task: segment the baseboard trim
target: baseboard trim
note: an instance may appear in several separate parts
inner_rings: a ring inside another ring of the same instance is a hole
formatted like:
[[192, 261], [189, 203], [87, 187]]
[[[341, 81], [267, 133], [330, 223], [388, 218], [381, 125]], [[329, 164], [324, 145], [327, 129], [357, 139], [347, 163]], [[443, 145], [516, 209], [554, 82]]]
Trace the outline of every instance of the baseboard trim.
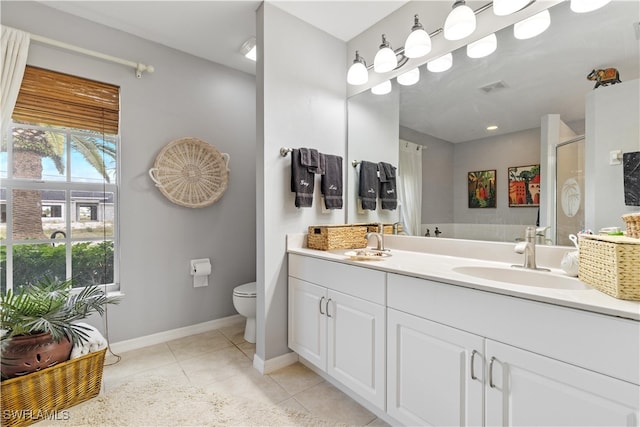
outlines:
[[184, 327], [157, 333], [128, 340], [117, 342], [110, 345], [112, 351], [116, 354], [138, 349], [145, 347], [188, 336], [206, 332], [230, 325], [237, 322], [241, 315], [237, 314], [231, 316]]
[[265, 361], [256, 354], [254, 355], [253, 366], [254, 368], [264, 375], [271, 373], [277, 370], [285, 367], [295, 363], [298, 361], [298, 357], [297, 353], [291, 352], [283, 355], [272, 358]]

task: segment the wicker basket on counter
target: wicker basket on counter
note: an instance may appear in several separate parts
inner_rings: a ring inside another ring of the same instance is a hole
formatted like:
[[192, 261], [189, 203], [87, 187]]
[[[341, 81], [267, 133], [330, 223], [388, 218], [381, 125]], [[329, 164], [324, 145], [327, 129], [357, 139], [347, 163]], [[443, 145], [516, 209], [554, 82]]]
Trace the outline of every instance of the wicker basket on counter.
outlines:
[[[364, 248], [368, 245], [365, 236], [367, 232], [378, 232], [378, 224], [368, 223], [362, 224], [349, 224], [317, 225], [308, 227], [307, 243], [307, 247], [311, 249], [327, 250], [342, 249], [355, 249]], [[391, 234], [393, 231], [393, 224], [384, 224], [384, 234]]]
[[636, 213], [631, 213], [623, 215], [622, 214], [622, 218], [625, 222], [626, 226], [626, 235], [629, 237], [640, 239], [640, 212]]
[[2, 381], [0, 385], [1, 396], [2, 426], [13, 427], [30, 425], [43, 419], [56, 420], [65, 419], [68, 415], [61, 411], [97, 396], [101, 388], [104, 362], [106, 349], [84, 355], [36, 372]]
[[640, 240], [624, 236], [580, 235], [579, 242], [579, 271], [578, 276], [581, 281], [590, 285], [596, 289], [618, 299], [640, 301]]

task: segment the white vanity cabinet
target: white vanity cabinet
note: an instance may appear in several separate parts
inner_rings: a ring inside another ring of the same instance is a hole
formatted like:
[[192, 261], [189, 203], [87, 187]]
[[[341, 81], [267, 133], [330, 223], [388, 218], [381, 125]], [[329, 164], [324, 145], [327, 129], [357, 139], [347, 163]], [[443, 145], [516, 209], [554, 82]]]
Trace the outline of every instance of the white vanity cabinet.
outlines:
[[639, 418], [640, 394], [636, 385], [527, 351], [490, 340], [486, 340], [486, 347], [488, 374], [485, 384], [486, 426], [556, 425], [561, 426], [637, 426], [640, 422]]
[[288, 337], [289, 347], [303, 358], [326, 372], [338, 381], [379, 408], [385, 410], [386, 325], [385, 304], [386, 273], [313, 258], [289, 254], [289, 270]]
[[393, 309], [388, 309], [388, 376], [387, 413], [404, 425], [423, 426], [466, 426], [483, 424], [483, 394], [484, 366], [482, 358], [483, 338], [472, 334]]
[[540, 303], [394, 274], [388, 274], [388, 413], [405, 425], [566, 425], [585, 426], [640, 425], [640, 388], [638, 378], [639, 343], [637, 322]]

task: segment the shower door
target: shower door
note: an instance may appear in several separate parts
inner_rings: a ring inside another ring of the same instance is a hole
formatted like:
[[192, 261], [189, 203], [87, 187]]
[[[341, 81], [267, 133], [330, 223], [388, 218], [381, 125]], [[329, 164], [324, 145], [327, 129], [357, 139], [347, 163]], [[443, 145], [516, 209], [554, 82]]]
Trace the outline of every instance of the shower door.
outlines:
[[584, 136], [561, 143], [556, 148], [556, 245], [569, 246], [573, 244], [569, 238], [569, 234], [577, 234], [580, 230], [584, 229], [585, 223], [584, 200], [584, 187], [585, 143]]

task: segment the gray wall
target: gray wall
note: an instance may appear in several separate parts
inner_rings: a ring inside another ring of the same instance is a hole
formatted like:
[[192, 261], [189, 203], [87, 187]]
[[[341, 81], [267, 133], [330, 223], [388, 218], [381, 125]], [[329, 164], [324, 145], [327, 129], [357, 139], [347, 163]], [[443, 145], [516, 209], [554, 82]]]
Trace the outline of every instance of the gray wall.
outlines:
[[613, 150], [628, 152], [640, 151], [640, 80], [636, 79], [619, 84], [598, 88], [588, 94], [586, 100], [585, 174], [585, 193], [586, 227], [595, 231], [608, 226], [620, 226], [624, 230], [625, 225], [621, 218], [621, 214], [638, 212], [638, 207], [625, 206], [624, 199], [623, 168], [621, 164], [609, 165], [609, 153]]
[[454, 144], [405, 127], [400, 127], [399, 133], [401, 139], [419, 144], [425, 147], [422, 151], [422, 183], [423, 187], [422, 206], [422, 223], [453, 223], [453, 172], [452, 167], [454, 160]]
[[[109, 333], [111, 341], [115, 342], [195, 324], [235, 314], [232, 302], [232, 291], [235, 286], [255, 279], [256, 222], [255, 127], [255, 103], [256, 85], [254, 76], [227, 68], [55, 10], [35, 2], [1, 2], [2, 24], [122, 58], [154, 65], [157, 70], [136, 80], [133, 69], [42, 45], [32, 43], [28, 60], [29, 64], [119, 85], [121, 89], [120, 224], [120, 283], [125, 296], [120, 306], [109, 307]], [[154, 186], [147, 174], [159, 151], [173, 139], [190, 136], [202, 139], [231, 155], [229, 185], [223, 197], [214, 205], [200, 209], [185, 208], [169, 202]], [[208, 288], [193, 288], [188, 261], [194, 258], [211, 258], [213, 269]]]
[[[535, 225], [537, 214], [537, 208], [531, 207], [509, 208], [508, 203], [508, 167], [540, 164], [540, 129], [536, 128], [519, 132], [482, 139], [466, 143], [454, 144], [453, 188], [454, 218], [454, 223], [510, 224]], [[468, 172], [496, 169], [496, 191], [497, 195], [496, 208], [472, 209], [468, 208], [467, 180]]]
[[258, 58], [257, 75], [257, 110], [258, 148], [256, 169], [258, 174], [257, 213], [258, 304], [256, 356], [264, 361], [284, 354], [289, 351], [287, 347], [287, 279], [286, 234], [306, 232], [308, 226], [316, 224], [345, 223], [345, 209], [323, 213], [320, 196], [320, 178], [316, 176], [314, 205], [309, 208], [296, 208], [290, 188], [290, 154], [284, 159], [279, 152], [281, 147], [312, 147], [324, 153], [346, 157], [346, 44], [268, 3], [263, 4], [257, 14], [257, 27], [258, 51], [264, 54]]

